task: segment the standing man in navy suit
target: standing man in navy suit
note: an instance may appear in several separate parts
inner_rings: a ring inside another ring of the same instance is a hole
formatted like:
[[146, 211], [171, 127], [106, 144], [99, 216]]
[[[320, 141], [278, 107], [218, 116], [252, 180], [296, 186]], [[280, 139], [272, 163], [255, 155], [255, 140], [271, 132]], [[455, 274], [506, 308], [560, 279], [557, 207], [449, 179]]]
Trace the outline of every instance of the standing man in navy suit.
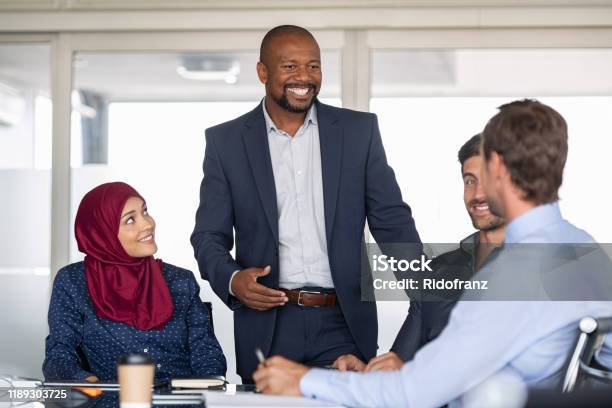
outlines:
[[[206, 130], [206, 148], [196, 225], [191, 240], [202, 276], [225, 303], [234, 310], [234, 327], [238, 374], [248, 383], [257, 365], [254, 349], [259, 346], [267, 354], [278, 354], [312, 366], [330, 366], [339, 355], [351, 353], [368, 360], [377, 353], [377, 318], [375, 302], [361, 302], [361, 249], [366, 218], [372, 235], [379, 243], [420, 242], [409, 207], [404, 203], [392, 169], [388, 166], [375, 115], [327, 106], [316, 100], [322, 80], [319, 46], [311, 33], [300, 27], [284, 25], [270, 30], [262, 41], [257, 73], [266, 90], [266, 97], [254, 110], [238, 118]], [[230, 256], [235, 232], [236, 257]]]

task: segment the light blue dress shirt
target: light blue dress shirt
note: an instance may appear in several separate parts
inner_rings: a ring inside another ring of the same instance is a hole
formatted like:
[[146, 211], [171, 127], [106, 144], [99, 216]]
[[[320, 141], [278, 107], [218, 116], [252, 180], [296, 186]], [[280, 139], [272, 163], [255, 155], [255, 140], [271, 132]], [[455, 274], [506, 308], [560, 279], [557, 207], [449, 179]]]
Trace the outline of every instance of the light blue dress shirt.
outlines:
[[[448, 325], [438, 338], [421, 349], [412, 360], [406, 363], [401, 370], [392, 372], [357, 373], [318, 369], [311, 369], [301, 380], [300, 387], [303, 394], [309, 397], [336, 402], [347, 406], [436, 407], [446, 404], [461, 405], [460, 397], [494, 375], [506, 374], [521, 379], [529, 388], [554, 384], [575, 340], [578, 320], [586, 316], [612, 316], [612, 302], [592, 301], [579, 302], [477, 301], [460, 301], [452, 312]], [[554, 203], [537, 207], [520, 216], [507, 226], [505, 243], [570, 243], [593, 242], [593, 238], [584, 231], [577, 228], [562, 218], [558, 206]], [[487, 270], [487, 264], [475, 277]], [[612, 361], [600, 361], [609, 366]], [[599, 356], [610, 356], [609, 352]]]
[[[308, 286], [315, 287], [334, 288], [328, 256], [325, 223], [321, 155], [316, 106], [313, 104], [307, 113], [304, 122], [293, 136], [278, 128], [267, 112], [264, 98], [262, 105], [266, 127], [276, 192], [279, 232], [279, 287], [286, 289], [294, 289]], [[230, 284], [238, 270], [232, 274], [229, 285], [229, 293], [234, 295]]]
[[305, 121], [293, 137], [277, 127], [267, 112], [264, 99], [262, 103], [266, 126], [277, 199], [279, 230], [279, 287], [293, 289], [308, 286], [334, 288], [328, 257], [325, 224], [321, 156], [316, 107], [313, 103], [306, 116]]

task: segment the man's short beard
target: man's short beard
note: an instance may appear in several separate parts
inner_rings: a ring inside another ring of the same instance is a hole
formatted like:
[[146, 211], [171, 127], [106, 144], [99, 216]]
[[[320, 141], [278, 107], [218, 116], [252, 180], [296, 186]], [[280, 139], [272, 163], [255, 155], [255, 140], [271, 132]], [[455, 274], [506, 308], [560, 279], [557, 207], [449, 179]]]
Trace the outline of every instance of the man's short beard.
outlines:
[[274, 97], [276, 96], [270, 95], [275, 102], [281, 107], [289, 112], [294, 113], [305, 113], [309, 110], [316, 100], [317, 94], [314, 95], [309, 104], [305, 107], [300, 107], [292, 106], [289, 102], [286, 93], [282, 93], [284, 94], [279, 98]]
[[489, 206], [489, 210], [493, 216], [500, 218], [504, 218], [503, 208], [501, 204], [500, 204], [494, 199], [489, 198], [488, 197], [487, 202]]
[[472, 223], [475, 229], [477, 229], [480, 231], [487, 232], [496, 230], [500, 228], [504, 225], [504, 220], [501, 218], [496, 216], [492, 216], [494, 217], [485, 225], [477, 225], [476, 219], [472, 218]]

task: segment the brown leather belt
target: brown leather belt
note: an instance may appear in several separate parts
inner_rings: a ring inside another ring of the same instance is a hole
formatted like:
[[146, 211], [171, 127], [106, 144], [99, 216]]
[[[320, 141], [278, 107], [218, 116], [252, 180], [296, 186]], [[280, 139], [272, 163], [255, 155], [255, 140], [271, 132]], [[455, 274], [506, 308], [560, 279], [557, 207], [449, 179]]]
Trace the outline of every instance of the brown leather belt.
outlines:
[[279, 290], [283, 291], [286, 295], [290, 302], [302, 306], [310, 307], [333, 306], [338, 304], [336, 292], [324, 292], [304, 290], [292, 290], [280, 288]]

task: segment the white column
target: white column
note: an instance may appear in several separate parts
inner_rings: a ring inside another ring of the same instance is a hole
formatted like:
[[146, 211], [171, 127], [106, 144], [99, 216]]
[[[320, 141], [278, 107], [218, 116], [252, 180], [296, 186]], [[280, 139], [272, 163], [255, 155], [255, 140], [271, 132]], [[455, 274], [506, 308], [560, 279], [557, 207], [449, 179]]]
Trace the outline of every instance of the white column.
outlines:
[[343, 107], [363, 111], [369, 111], [370, 87], [370, 54], [366, 39], [366, 32], [363, 30], [345, 30], [345, 44], [342, 55], [342, 70], [341, 74], [342, 82], [342, 93]]
[[52, 41], [51, 74], [52, 116], [52, 125], [53, 129], [52, 140], [51, 201], [51, 253], [50, 267], [52, 280], [59, 268], [67, 264], [70, 258], [69, 250], [70, 234], [70, 198], [71, 193], [70, 162], [71, 95], [72, 85], [72, 53], [70, 43], [70, 34], [57, 34]]

